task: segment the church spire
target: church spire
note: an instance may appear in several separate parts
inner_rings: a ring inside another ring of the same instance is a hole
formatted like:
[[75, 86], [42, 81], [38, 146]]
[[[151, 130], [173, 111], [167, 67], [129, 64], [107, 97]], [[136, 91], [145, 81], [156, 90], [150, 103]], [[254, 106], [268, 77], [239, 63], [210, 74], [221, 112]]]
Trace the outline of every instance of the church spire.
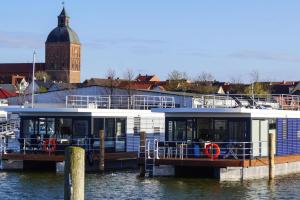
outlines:
[[63, 7], [63, 9], [58, 17], [58, 26], [62, 27], [67, 26], [69, 26], [69, 20], [70, 18], [67, 13], [65, 9], [65, 7]]

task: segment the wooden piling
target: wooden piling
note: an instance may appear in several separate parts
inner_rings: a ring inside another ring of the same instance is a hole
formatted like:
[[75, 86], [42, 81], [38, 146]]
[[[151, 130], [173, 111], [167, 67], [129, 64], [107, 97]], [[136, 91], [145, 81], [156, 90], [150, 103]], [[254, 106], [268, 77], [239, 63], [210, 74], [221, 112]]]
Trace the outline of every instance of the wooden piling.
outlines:
[[104, 130], [100, 130], [99, 135], [100, 144], [99, 149], [99, 168], [100, 172], [104, 172], [105, 164], [105, 142], [104, 138], [105, 138]]
[[273, 133], [269, 133], [269, 143], [268, 147], [269, 157], [269, 180], [270, 180], [274, 179], [275, 175], [275, 164], [274, 160], [275, 150], [275, 134]]
[[[139, 154], [140, 158], [145, 158], [146, 155], [145, 154], [146, 137], [146, 132], [142, 131], [141, 133], [140, 131], [140, 156]], [[145, 176], [145, 168], [146, 162], [145, 165], [141, 165], [139, 166], [140, 170], [140, 176], [143, 177]]]
[[77, 147], [67, 147], [65, 150], [65, 157], [64, 178], [64, 199], [67, 200], [84, 200], [84, 183], [85, 177], [84, 179], [85, 173], [85, 151], [83, 148]]

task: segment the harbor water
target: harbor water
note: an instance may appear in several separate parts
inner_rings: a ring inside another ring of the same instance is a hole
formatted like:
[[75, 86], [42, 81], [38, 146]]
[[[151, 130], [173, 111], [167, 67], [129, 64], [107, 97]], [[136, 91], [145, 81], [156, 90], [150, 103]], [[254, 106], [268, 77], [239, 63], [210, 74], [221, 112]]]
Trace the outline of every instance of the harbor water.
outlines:
[[[138, 178], [138, 172], [130, 171], [118, 172], [102, 174], [86, 174], [85, 185], [85, 199], [157, 199], [218, 199], [295, 199], [299, 198], [300, 184], [300, 174], [291, 176], [277, 177], [274, 181], [270, 182], [266, 179], [243, 182], [220, 182], [216, 180], [209, 179], [189, 178]], [[64, 178], [62, 174], [49, 173], [45, 172], [0, 172], [0, 199], [39, 199], [37, 200], [63, 199], [63, 184]]]

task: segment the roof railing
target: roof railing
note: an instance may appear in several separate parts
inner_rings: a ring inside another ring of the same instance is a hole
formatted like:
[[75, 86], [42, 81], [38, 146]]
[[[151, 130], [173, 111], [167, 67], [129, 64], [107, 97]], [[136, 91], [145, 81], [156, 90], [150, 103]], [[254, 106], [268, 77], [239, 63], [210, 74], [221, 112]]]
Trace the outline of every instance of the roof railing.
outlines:
[[256, 95], [248, 94], [225, 94], [223, 95], [219, 94], [214, 95], [202, 95], [199, 97], [194, 98], [193, 103], [193, 107], [196, 108], [202, 107], [203, 108], [233, 108], [242, 107], [256, 109], [266, 109], [287, 110], [300, 110], [300, 96], [296, 95], [289, 95], [283, 94], [279, 95], [265, 94], [254, 94]]
[[79, 108], [102, 109], [127, 109], [148, 110], [154, 108], [175, 108], [175, 101], [174, 97], [166, 96], [160, 96], [138, 95], [127, 96], [125, 95], [118, 95], [114, 96], [106, 95], [93, 96], [75, 95], [71, 95], [66, 97], [66, 108]]

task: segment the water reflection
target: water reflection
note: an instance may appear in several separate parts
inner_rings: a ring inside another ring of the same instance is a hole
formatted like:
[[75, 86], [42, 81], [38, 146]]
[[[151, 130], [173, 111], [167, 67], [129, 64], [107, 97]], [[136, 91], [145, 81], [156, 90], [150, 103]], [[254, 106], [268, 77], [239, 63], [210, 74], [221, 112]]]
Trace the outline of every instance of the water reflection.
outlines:
[[[138, 178], [136, 172], [116, 172], [102, 175], [100, 174], [87, 174], [85, 187], [86, 199], [177, 199], [266, 199], [291, 199], [299, 197], [298, 192], [300, 188], [300, 175], [287, 176], [283, 177], [278, 177], [270, 183], [267, 179], [241, 182], [220, 182], [216, 180], [206, 179], [180, 178]], [[30, 173], [0, 172], [0, 199], [63, 199], [63, 175], [52, 173]]]

